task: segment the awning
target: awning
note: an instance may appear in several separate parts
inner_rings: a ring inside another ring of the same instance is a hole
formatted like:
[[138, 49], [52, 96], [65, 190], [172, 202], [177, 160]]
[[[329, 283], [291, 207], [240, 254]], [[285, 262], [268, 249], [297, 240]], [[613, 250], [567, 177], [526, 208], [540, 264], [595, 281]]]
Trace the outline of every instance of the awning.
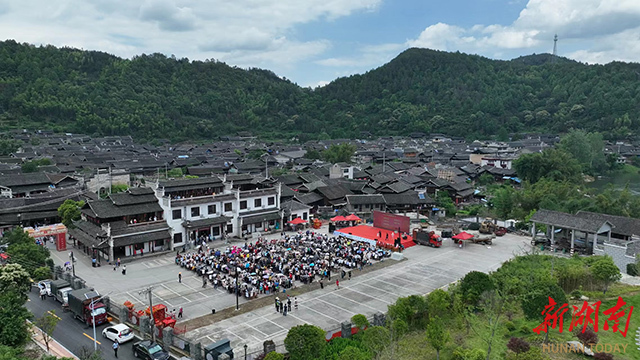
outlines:
[[368, 243], [372, 245], [376, 245], [376, 241], [362, 237], [339, 231], [341, 230], [335, 230], [333, 234], [337, 236], [341, 236], [355, 241], [359, 241]]
[[249, 224], [261, 223], [262, 222], [274, 220], [280, 220], [281, 216], [278, 211], [273, 211], [275, 212], [271, 212], [255, 215], [245, 217], [241, 217], [243, 226], [244, 225]]
[[190, 221], [188, 220], [182, 223], [183, 227], [190, 229], [208, 227], [221, 224], [225, 224], [231, 219], [228, 217], [220, 216], [218, 217], [208, 218]]
[[69, 228], [68, 231], [69, 235], [72, 236], [85, 245], [91, 247], [98, 249], [101, 248], [108, 248], [108, 243], [105, 238], [104, 240], [102, 239], [99, 240], [94, 237], [87, 234], [83, 231], [79, 229], [75, 228]]

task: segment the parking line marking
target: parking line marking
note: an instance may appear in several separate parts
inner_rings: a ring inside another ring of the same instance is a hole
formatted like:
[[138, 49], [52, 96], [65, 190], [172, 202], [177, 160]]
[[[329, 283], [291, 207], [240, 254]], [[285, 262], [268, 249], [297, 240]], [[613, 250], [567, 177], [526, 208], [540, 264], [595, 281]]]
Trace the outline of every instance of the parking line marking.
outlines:
[[90, 336], [85, 333], [82, 334], [93, 341], [97, 342], [96, 343], [101, 345], [102, 344], [98, 341], [94, 339]]
[[59, 320], [61, 320], [61, 318], [54, 313], [50, 312], [52, 311], [48, 311], [46, 312], [53, 316]]

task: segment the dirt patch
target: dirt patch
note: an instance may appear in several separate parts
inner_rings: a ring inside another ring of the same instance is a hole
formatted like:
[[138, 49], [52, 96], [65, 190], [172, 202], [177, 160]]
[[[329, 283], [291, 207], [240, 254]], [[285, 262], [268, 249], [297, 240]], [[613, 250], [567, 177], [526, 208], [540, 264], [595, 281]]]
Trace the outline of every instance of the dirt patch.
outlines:
[[[235, 306], [223, 309], [214, 314], [210, 314], [181, 322], [180, 325], [186, 327], [186, 331], [192, 330], [245, 313], [267, 306], [272, 306], [274, 302], [275, 297], [279, 295], [289, 295], [293, 297], [321, 288], [317, 280], [312, 283], [289, 289], [284, 293], [274, 293], [267, 295], [263, 295], [239, 306], [239, 310], [235, 311]], [[352, 270], [352, 277], [356, 277], [400, 263], [400, 261], [388, 259], [365, 267], [361, 270]], [[331, 276], [334, 283], [335, 279], [340, 277], [339, 273]], [[325, 286], [330, 286], [331, 282], [325, 282]], [[402, 261], [406, 261], [404, 257]]]

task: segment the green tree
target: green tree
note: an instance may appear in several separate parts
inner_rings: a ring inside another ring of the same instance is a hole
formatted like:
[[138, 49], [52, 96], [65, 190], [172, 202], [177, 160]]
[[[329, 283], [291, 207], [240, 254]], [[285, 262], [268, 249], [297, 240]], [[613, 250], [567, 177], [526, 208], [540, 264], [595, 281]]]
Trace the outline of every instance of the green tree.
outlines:
[[7, 156], [13, 153], [17, 152], [22, 144], [20, 141], [11, 139], [0, 139], [0, 156]]
[[493, 210], [498, 218], [504, 220], [508, 219], [514, 208], [516, 204], [515, 190], [510, 187], [502, 187], [496, 191], [494, 197], [490, 200], [493, 206]]
[[48, 266], [42, 266], [35, 269], [33, 275], [33, 280], [38, 281], [51, 278], [51, 276], [52, 272], [50, 267]]
[[569, 154], [579, 162], [582, 168], [582, 172], [594, 175], [602, 173], [606, 168], [606, 162], [604, 152], [604, 141], [601, 134], [597, 133], [589, 133], [583, 130], [572, 129], [569, 133], [562, 137], [558, 147]]
[[482, 313], [482, 317], [479, 317], [474, 308], [470, 307], [466, 313], [469, 322], [474, 333], [487, 345], [486, 360], [490, 360], [494, 342], [499, 340], [496, 336], [501, 323], [501, 319], [504, 313], [504, 306], [507, 300], [498, 290], [491, 290], [483, 293], [480, 299], [478, 306]]
[[427, 339], [431, 347], [432, 347], [436, 350], [437, 360], [441, 359], [440, 358], [440, 352], [445, 346], [450, 339], [449, 333], [444, 326], [443, 321], [437, 316], [432, 319], [427, 327], [426, 333]]
[[357, 149], [355, 145], [345, 143], [343, 144], [330, 146], [328, 149], [322, 152], [322, 155], [325, 161], [332, 163], [337, 163], [342, 162], [347, 163], [351, 163], [351, 159], [355, 153], [356, 149]]
[[478, 179], [478, 184], [484, 186], [490, 185], [496, 182], [494, 176], [488, 173], [483, 173]]
[[45, 313], [40, 317], [35, 320], [35, 324], [40, 330], [44, 341], [46, 346], [47, 352], [49, 352], [49, 345], [52, 338], [52, 335], [60, 319], [59, 317], [55, 315], [55, 309]]
[[281, 354], [274, 351], [273, 351], [269, 353], [264, 357], [264, 360], [284, 360], [285, 357], [284, 354]]
[[339, 355], [338, 360], [371, 360], [371, 355], [359, 348], [354, 346], [347, 346]]
[[393, 337], [396, 341], [405, 335], [409, 330], [408, 324], [403, 320], [401, 319], [396, 319], [391, 322], [391, 333]]
[[469, 305], [476, 305], [479, 301], [483, 293], [495, 289], [495, 286], [491, 278], [485, 273], [477, 271], [472, 271], [467, 273], [460, 283], [460, 292], [465, 303]]
[[354, 326], [363, 329], [369, 326], [371, 326], [370, 325], [367, 319], [364, 315], [360, 314], [355, 314], [357, 315], [352, 316], [351, 321]]
[[509, 141], [509, 135], [507, 129], [504, 127], [500, 127], [496, 135], [496, 140], [499, 141], [504, 142]]
[[603, 285], [603, 294], [605, 294], [608, 289], [609, 285], [618, 281], [621, 279], [621, 274], [619, 268], [616, 266], [611, 257], [605, 256], [599, 259], [593, 263], [591, 267], [591, 271], [596, 279], [602, 281]]
[[439, 208], [445, 209], [447, 217], [451, 217], [455, 216], [456, 212], [456, 208], [454, 203], [447, 191], [437, 191], [436, 196], [436, 203]]
[[29, 329], [26, 320], [31, 318], [31, 313], [24, 307], [25, 297], [21, 294], [15, 291], [4, 291], [0, 293], [0, 322], [3, 326], [0, 326], [0, 344], [14, 347], [18, 347], [24, 344], [29, 337]]
[[32, 276], [37, 268], [42, 266], [46, 266], [46, 261], [50, 255], [48, 248], [35, 244], [35, 240], [28, 235], [20, 226], [10, 231], [5, 232], [1, 242], [8, 244], [7, 253], [11, 258], [12, 262], [19, 264]]
[[303, 324], [294, 327], [289, 330], [284, 341], [285, 347], [289, 353], [292, 360], [311, 360], [316, 359], [318, 354], [322, 354], [326, 345], [325, 333], [321, 328], [307, 324]]
[[387, 328], [379, 326], [368, 327], [362, 334], [361, 337], [361, 342], [365, 348], [367, 348], [375, 357], [378, 354], [388, 346], [389, 346], [391, 337], [389, 330]]
[[179, 167], [177, 167], [172, 169], [167, 172], [167, 177], [170, 178], [180, 178], [183, 176], [183, 172], [181, 168]]
[[68, 228], [74, 228], [73, 222], [80, 220], [81, 216], [80, 209], [85, 205], [84, 201], [75, 201], [70, 199], [66, 199], [64, 203], [60, 205], [58, 209], [58, 213], [61, 219], [63, 224]]
[[0, 267], [0, 292], [11, 291], [21, 295], [26, 302], [27, 295], [31, 286], [31, 281], [28, 272], [19, 264], [13, 263]]
[[32, 161], [27, 161], [21, 165], [21, 171], [24, 173], [32, 173], [37, 172], [38, 168], [38, 166], [36, 162]]
[[450, 308], [451, 304], [451, 298], [449, 294], [445, 291], [441, 289], [436, 289], [430, 293], [427, 297], [427, 305], [429, 313], [431, 317], [438, 316], [445, 316], [448, 312]]
[[322, 158], [321, 153], [314, 149], [307, 149], [305, 154], [304, 157], [311, 160], [321, 159]]

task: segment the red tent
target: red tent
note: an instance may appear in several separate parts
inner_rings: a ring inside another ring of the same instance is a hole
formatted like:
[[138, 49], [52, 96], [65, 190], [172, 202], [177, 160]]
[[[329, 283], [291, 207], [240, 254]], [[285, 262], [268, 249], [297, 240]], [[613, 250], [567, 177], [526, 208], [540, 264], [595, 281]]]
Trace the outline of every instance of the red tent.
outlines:
[[461, 240], [468, 240], [474, 237], [475, 236], [466, 232], [462, 232], [452, 237], [452, 239]]
[[346, 221], [347, 219], [343, 216], [338, 216], [331, 218], [331, 221]]
[[290, 224], [296, 225], [301, 224], [308, 222], [298, 217], [288, 222]]
[[345, 217], [346, 222], [347, 221], [359, 221], [362, 219], [358, 217], [358, 216], [354, 214], [351, 214]]

